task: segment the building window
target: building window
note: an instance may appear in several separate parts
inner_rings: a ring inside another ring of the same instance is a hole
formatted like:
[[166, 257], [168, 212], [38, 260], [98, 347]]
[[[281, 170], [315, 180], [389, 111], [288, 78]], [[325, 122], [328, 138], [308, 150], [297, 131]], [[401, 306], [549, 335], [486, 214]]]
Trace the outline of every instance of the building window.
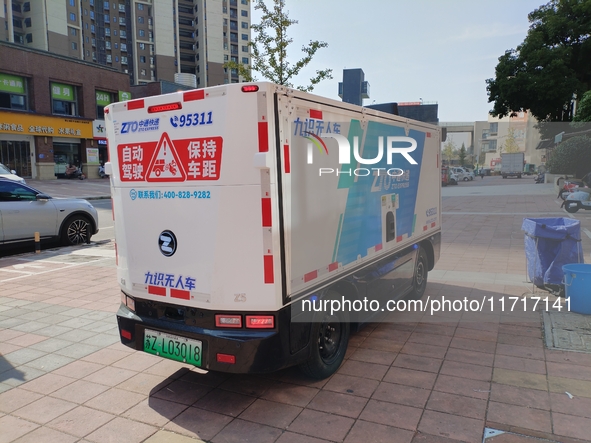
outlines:
[[241, 4], [246, 5], [248, 5], [248, 0], [241, 0]]
[[75, 42], [71, 42], [71, 49], [73, 50], [77, 50], [77, 43]]
[[77, 116], [77, 102], [75, 86], [52, 82], [51, 84], [50, 82], [52, 103], [52, 114], [62, 115]]
[[495, 151], [496, 153], [497, 147], [497, 140], [490, 140], [489, 143], [489, 151]]
[[490, 132], [491, 134], [495, 134], [498, 133], [498, 123], [490, 123]]
[[245, 52], [249, 52], [249, 47], [247, 45], [243, 45], [242, 47], [242, 51]]
[[70, 21], [74, 21], [75, 23], [76, 19], [76, 14], [71, 12], [69, 15], [69, 17]]
[[146, 69], [141, 69], [140, 73], [142, 76], [146, 76]]
[[144, 50], [145, 48], [145, 44], [143, 43], [139, 43], [139, 48], [140, 50]]
[[106, 27], [105, 30], [105, 36], [109, 36], [111, 35], [111, 31], [109, 27]]
[[249, 26], [247, 22], [241, 22], [241, 27], [244, 29], [248, 29], [249, 27]]
[[117, 31], [115, 28], [113, 31], [113, 35], [116, 36], [117, 36]]
[[31, 43], [33, 42], [33, 38], [31, 33], [27, 34], [26, 33], [25, 40], [27, 43]]
[[16, 76], [0, 73], [0, 108], [23, 110], [27, 110], [27, 104], [26, 81], [24, 77]]
[[117, 56], [115, 56], [115, 62], [119, 62], [119, 57]]
[[248, 11], [246, 10], [241, 10], [241, 16], [246, 17], [248, 17]]
[[242, 58], [242, 63], [244, 64], [248, 64], [249, 62], [249, 58], [245, 57]]
[[125, 30], [121, 30], [120, 33], [120, 37], [122, 38], [126, 38], [126, 32]]
[[105, 44], [106, 49], [111, 50], [111, 43], [110, 41], [106, 41]]
[[226, 53], [224, 56], [224, 61], [228, 61], [228, 56]]
[[153, 32], [151, 31], [149, 31], [148, 36], [150, 42], [153, 42]]
[[123, 51], [127, 51], [126, 45], [125, 43], [121, 43], [121, 50]]
[[138, 3], [138, 10], [144, 10], [144, 5], [140, 3]]
[[72, 36], [76, 36], [77, 34], [77, 30], [74, 28], [70, 28], [70, 33]]
[[247, 41], [248, 41], [248, 35], [246, 34], [241, 34], [241, 36], [242, 40]]
[[127, 58], [126, 56], [122, 56], [121, 59], [121, 63], [123, 64], [127, 64]]
[[115, 23], [117, 23], [117, 17], [113, 17], [113, 18], [112, 22]]
[[96, 119], [104, 119], [104, 107], [108, 105], [113, 102], [112, 93], [98, 90], [95, 90], [96, 104]]
[[91, 33], [93, 33], [94, 35], [95, 31], [95, 25], [91, 25]]
[[89, 43], [89, 38], [87, 35], [85, 38], [86, 43]]
[[138, 16], [138, 22], [139, 24], [143, 24], [144, 22], [144, 17], [142, 16]]
[[92, 38], [92, 46], [95, 47], [96, 47], [96, 39], [94, 38]]
[[483, 141], [484, 139], [488, 139], [489, 135], [489, 130], [487, 129], [483, 129], [482, 132], [482, 137]]
[[75, 0], [69, 0], [69, 5], [73, 7], [75, 6]]
[[31, 18], [29, 17], [27, 19], [26, 17], [24, 21], [26, 28], [27, 26], [27, 28], [32, 26], [31, 22]]
[[29, 12], [30, 10], [30, 2], [25, 2], [23, 5], [23, 12]]
[[114, 44], [114, 48], [117, 49], [118, 49], [119, 44], [116, 42]]
[[152, 65], [152, 67], [155, 63], [154, 57], [150, 57], [150, 65]]
[[90, 14], [91, 21], [92, 20], [96, 19], [95, 18], [94, 10], [93, 12], [91, 9]]
[[140, 37], [144, 37], [145, 35], [145, 31], [141, 29], [139, 31], [138, 29], [138, 34]]
[[110, 54], [106, 56], [107, 63], [112, 63], [112, 54], [111, 56]]
[[104, 9], [107, 10], [108, 10], [110, 6], [109, 7], [109, 3], [108, 1], [104, 1]]
[[110, 16], [107, 14], [105, 14], [104, 17], [104, 22], [106, 23], [110, 23]]
[[146, 61], [146, 57], [144, 56], [140, 56], [139, 59], [140, 59], [140, 63], [145, 63]]

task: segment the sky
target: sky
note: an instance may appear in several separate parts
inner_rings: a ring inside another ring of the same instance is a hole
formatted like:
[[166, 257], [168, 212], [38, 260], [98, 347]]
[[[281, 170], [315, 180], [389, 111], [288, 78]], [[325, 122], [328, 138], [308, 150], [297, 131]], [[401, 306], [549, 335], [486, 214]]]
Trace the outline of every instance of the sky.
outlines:
[[[325, 80], [315, 87], [314, 94], [338, 100], [338, 82], [342, 80], [343, 69], [361, 68], [370, 86], [370, 96], [363, 104], [395, 102], [438, 102], [439, 122], [457, 122], [485, 120], [493, 104], [488, 102], [485, 79], [494, 78], [498, 59], [507, 50], [514, 49], [523, 42], [529, 27], [527, 15], [548, 1], [537, 0], [286, 0], [289, 18], [299, 21], [288, 28], [288, 36], [294, 40], [287, 50], [290, 62], [295, 63], [302, 57], [301, 46], [313, 40], [326, 41], [329, 47], [319, 50], [312, 61], [293, 82], [295, 86], [306, 85], [317, 69], [332, 69], [333, 80]], [[253, 8], [251, 21], [257, 24], [261, 14]], [[271, 0], [265, 2], [271, 8]]]

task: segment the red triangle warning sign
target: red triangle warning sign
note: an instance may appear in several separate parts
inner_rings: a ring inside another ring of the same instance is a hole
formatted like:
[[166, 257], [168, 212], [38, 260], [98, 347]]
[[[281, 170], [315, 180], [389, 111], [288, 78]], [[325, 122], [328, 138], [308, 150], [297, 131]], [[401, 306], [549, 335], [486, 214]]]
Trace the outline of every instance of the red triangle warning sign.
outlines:
[[146, 181], [151, 182], [181, 182], [186, 180], [186, 174], [180, 161], [175, 147], [165, 131], [160, 139], [155, 150], [146, 174]]

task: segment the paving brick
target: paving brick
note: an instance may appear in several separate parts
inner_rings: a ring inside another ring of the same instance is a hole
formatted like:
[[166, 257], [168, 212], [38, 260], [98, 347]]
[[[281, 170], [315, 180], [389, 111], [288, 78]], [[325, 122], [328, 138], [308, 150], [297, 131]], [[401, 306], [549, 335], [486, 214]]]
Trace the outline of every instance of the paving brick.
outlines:
[[96, 409], [115, 414], [120, 414], [137, 404], [145, 398], [145, 396], [137, 393], [116, 388], [112, 388], [102, 393], [87, 401], [84, 405]]
[[302, 408], [260, 399], [258, 399], [249, 406], [239, 417], [241, 419], [278, 428], [287, 428], [300, 413]]
[[375, 380], [381, 380], [388, 370], [388, 365], [383, 365], [363, 362], [352, 360], [350, 360], [345, 362], [339, 369], [337, 373], [343, 375], [347, 375], [372, 379]]
[[39, 425], [19, 418], [8, 415], [0, 418], [0, 429], [2, 429], [2, 433], [0, 433], [0, 442], [5, 443], [11, 442], [25, 435], [39, 427]]
[[379, 364], [390, 366], [398, 354], [394, 352], [390, 352], [374, 350], [370, 349], [356, 349], [353, 353], [349, 359], [363, 362]]
[[327, 413], [309, 410], [304, 410], [289, 427], [290, 431], [307, 435], [313, 437], [325, 439], [333, 441], [343, 441], [349, 431], [354, 423], [353, 419], [336, 415], [327, 414]]
[[488, 406], [487, 421], [509, 425], [548, 433], [552, 433], [552, 426], [550, 412], [542, 410], [507, 404], [499, 403], [491, 401]]
[[419, 424], [418, 429], [421, 433], [458, 440], [464, 442], [482, 442], [484, 422], [481, 420], [453, 415], [427, 410], [424, 413]]
[[152, 397], [151, 397], [142, 401], [125, 412], [120, 415], [132, 420], [141, 422], [159, 427], [163, 427], [167, 423], [172, 420], [189, 406]]
[[415, 369], [421, 371], [432, 372], [436, 373], [439, 372], [443, 360], [441, 359], [415, 355], [409, 354], [399, 354], [394, 361], [393, 366], [405, 368], [410, 369]]
[[172, 421], [165, 425], [164, 429], [184, 435], [201, 439], [205, 441], [209, 441], [225, 427], [229, 423], [233, 420], [230, 416], [220, 414], [192, 407], [189, 407]]
[[187, 382], [182, 380], [176, 380], [166, 385], [160, 389], [151, 393], [150, 395], [156, 398], [172, 401], [186, 405], [191, 405], [197, 402], [209, 392], [212, 388], [208, 386]]
[[582, 417], [575, 417], [558, 413], [552, 413], [552, 420], [554, 428], [554, 433], [558, 435], [571, 437], [585, 440], [589, 440], [591, 436], [591, 419]]
[[115, 418], [115, 416], [104, 412], [95, 410], [84, 406], [79, 406], [71, 410], [47, 423], [47, 426], [62, 432], [79, 437], [83, 437]]
[[308, 405], [307, 408], [344, 416], [352, 418], [357, 418], [367, 403], [367, 398], [323, 390], [318, 393]]
[[[371, 397], [375, 390], [379, 384], [379, 382], [375, 380], [359, 378], [346, 375], [336, 374], [330, 380], [323, 389], [330, 391], [343, 393], [367, 398]], [[266, 397], [266, 395], [262, 397]]]
[[437, 381], [433, 389], [436, 391], [445, 392], [458, 395], [483, 399], [487, 399], [490, 392], [490, 383], [486, 381], [466, 379], [459, 377], [444, 375], [443, 374], [438, 376]]
[[420, 408], [424, 407], [431, 393], [431, 390], [408, 386], [384, 382], [381, 382], [371, 398], [378, 400], [396, 403], [409, 406]]
[[350, 431], [344, 443], [370, 442], [373, 443], [410, 443], [412, 440], [414, 432], [394, 427], [358, 420]]
[[23, 407], [13, 412], [13, 415], [41, 424], [44, 424], [75, 408], [77, 405], [74, 403], [51, 397], [43, 397], [38, 400]]
[[195, 407], [236, 417], [239, 415], [254, 402], [256, 398], [254, 397], [220, 389], [214, 389], [198, 400], [194, 404]]
[[496, 383], [509, 385], [526, 388], [536, 389], [546, 391], [548, 387], [546, 376], [539, 374], [532, 374], [525, 372], [498, 368], [494, 368], [493, 375], [493, 381]]
[[441, 367], [440, 374], [449, 375], [470, 379], [485, 381], [491, 381], [492, 371], [490, 367], [461, 362], [449, 361], [446, 360]]
[[43, 397], [42, 395], [19, 388], [15, 388], [0, 394], [0, 411], [5, 413], [9, 413], [18, 409]]
[[382, 381], [393, 383], [410, 386], [418, 387], [426, 389], [431, 389], [435, 383], [437, 375], [433, 373], [413, 370], [404, 368], [392, 367], [388, 372]]
[[132, 443], [138, 443], [142, 442], [157, 431], [157, 428], [145, 424], [122, 418], [117, 417], [84, 438], [89, 441], [96, 443], [117, 443], [121, 442]]
[[423, 410], [418, 408], [375, 400], [370, 400], [363, 411], [359, 418], [363, 420], [413, 431], [417, 428]]

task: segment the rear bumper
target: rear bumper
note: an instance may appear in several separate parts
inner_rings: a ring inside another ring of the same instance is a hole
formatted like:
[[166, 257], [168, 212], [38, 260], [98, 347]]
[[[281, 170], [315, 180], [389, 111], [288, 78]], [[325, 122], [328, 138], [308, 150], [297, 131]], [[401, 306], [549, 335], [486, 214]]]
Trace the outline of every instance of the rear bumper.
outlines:
[[[306, 347], [301, 340], [299, 346], [290, 345], [290, 332], [294, 335], [294, 328], [290, 326], [290, 311], [289, 306], [276, 313], [276, 326], [274, 330], [230, 329], [217, 329], [186, 325], [191, 319], [182, 322], [144, 316], [140, 316], [122, 304], [117, 313], [117, 319], [121, 342], [125, 345], [137, 350], [143, 351], [145, 329], [165, 332], [184, 337], [202, 341], [202, 369], [222, 372], [237, 373], [263, 373], [276, 371], [280, 369], [298, 364], [306, 359], [309, 351], [306, 339]], [[217, 353], [235, 356], [235, 363], [225, 363], [217, 361]], [[131, 339], [127, 339], [121, 334], [122, 330], [131, 333]], [[206, 317], [214, 313], [204, 311], [197, 314], [198, 318], [202, 313]], [[301, 336], [301, 331], [296, 332]]]

